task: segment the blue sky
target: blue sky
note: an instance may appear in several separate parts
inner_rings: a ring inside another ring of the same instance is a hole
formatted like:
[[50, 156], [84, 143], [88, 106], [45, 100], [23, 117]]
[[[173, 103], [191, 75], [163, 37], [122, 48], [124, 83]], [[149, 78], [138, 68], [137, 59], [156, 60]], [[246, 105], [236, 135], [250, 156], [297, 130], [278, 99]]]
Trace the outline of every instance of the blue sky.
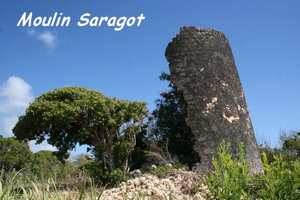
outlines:
[[[274, 145], [278, 144], [278, 138], [280, 131], [284, 130], [288, 131], [300, 128], [300, 114], [299, 110], [300, 90], [299, 80], [300, 70], [300, 62], [299, 58], [300, 48], [300, 2], [296, 0], [285, 1], [275, 0], [264, 1], [258, 0], [247, 1], [243, 0], [211, 1], [192, 0], [188, 1], [172, 0], [154, 0], [150, 1], [142, 0], [109, 1], [75, 0], [49, 0], [35, 1], [3, 0], [0, 4], [0, 100], [2, 107], [0, 111], [0, 131], [5, 135], [29, 102], [35, 97], [51, 89], [67, 86], [81, 86], [96, 89], [107, 95], [125, 99], [146, 101], [150, 109], [154, 109], [154, 101], [159, 97], [159, 93], [167, 88], [165, 84], [159, 81], [158, 76], [163, 71], [168, 71], [168, 66], [164, 54], [165, 47], [182, 25], [189, 25], [206, 28], [211, 27], [224, 32], [230, 41], [245, 92], [254, 127], [259, 141], [265, 140]], [[132, 27], [119, 32], [107, 27], [95, 28], [80, 28], [74, 25], [67, 28], [27, 28], [15, 27], [23, 12], [31, 12], [35, 15], [49, 16], [54, 12], [62, 12], [76, 21], [83, 13], [88, 12], [98, 16], [136, 16], [143, 13], [147, 18], [140, 27]]]

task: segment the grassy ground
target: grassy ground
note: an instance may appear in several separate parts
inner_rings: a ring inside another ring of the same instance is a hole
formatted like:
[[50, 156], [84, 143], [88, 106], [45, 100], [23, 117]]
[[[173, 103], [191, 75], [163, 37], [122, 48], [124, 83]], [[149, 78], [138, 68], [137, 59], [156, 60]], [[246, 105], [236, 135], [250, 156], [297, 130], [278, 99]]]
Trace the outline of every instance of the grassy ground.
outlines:
[[75, 184], [70, 188], [62, 186], [63, 184], [58, 183], [53, 179], [49, 179], [45, 181], [39, 181], [32, 177], [28, 176], [24, 176], [21, 171], [17, 172], [13, 172], [6, 174], [2, 172], [0, 178], [0, 200], [13, 200], [17, 199], [24, 200], [35, 200], [39, 199], [46, 200], [62, 200], [85, 199], [90, 200], [99, 199], [104, 189], [103, 187], [97, 187], [89, 177], [85, 177], [84, 183], [79, 186], [74, 186]]

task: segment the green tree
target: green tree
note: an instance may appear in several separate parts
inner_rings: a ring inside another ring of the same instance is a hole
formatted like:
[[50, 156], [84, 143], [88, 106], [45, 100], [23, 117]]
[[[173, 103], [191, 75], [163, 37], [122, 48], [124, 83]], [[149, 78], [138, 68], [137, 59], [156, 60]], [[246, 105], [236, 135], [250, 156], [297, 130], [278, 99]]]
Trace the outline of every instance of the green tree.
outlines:
[[296, 156], [299, 160], [300, 156], [300, 132], [293, 132], [293, 133], [281, 137], [282, 145], [282, 150], [290, 154]]
[[65, 87], [67, 88], [56, 89], [46, 93], [37, 98], [27, 109], [25, 115], [20, 117], [18, 122], [14, 128], [13, 131], [17, 138], [24, 141], [35, 140], [39, 143], [45, 140], [50, 144], [58, 148], [57, 156], [61, 159], [68, 158], [68, 152], [74, 148], [77, 144], [82, 145], [89, 145], [94, 153], [95, 157], [104, 164], [106, 169], [110, 171], [115, 168], [114, 157], [114, 146], [119, 141], [124, 141], [135, 142], [135, 136], [139, 131], [147, 112], [145, 103], [133, 102], [107, 97], [94, 90], [76, 87]]
[[58, 160], [58, 159], [54, 154], [53, 156], [53, 152], [49, 151], [40, 151], [38, 152], [33, 154], [32, 158], [31, 167], [31, 171], [36, 175], [39, 177], [47, 179], [51, 177], [57, 176], [61, 176], [63, 174], [63, 170], [64, 166], [62, 162]]
[[175, 85], [171, 83], [170, 78], [170, 74], [162, 73], [160, 77], [161, 80], [169, 82], [169, 87], [170, 89], [166, 92], [161, 93], [161, 99], [156, 101], [157, 107], [153, 113], [153, 120], [155, 124], [153, 131], [154, 136], [158, 139], [163, 147], [172, 155], [177, 157], [179, 161], [190, 166], [197, 162], [199, 162], [199, 158], [197, 154], [193, 149], [194, 141], [193, 135], [190, 128], [186, 124], [185, 119], [187, 112], [186, 110], [187, 106], [182, 94], [178, 91]]
[[13, 137], [8, 138], [4, 138], [0, 137], [0, 169], [11, 170], [15, 169], [16, 170], [25, 169], [23, 168], [28, 168], [30, 163], [32, 154], [27, 143], [21, 142], [17, 140]]

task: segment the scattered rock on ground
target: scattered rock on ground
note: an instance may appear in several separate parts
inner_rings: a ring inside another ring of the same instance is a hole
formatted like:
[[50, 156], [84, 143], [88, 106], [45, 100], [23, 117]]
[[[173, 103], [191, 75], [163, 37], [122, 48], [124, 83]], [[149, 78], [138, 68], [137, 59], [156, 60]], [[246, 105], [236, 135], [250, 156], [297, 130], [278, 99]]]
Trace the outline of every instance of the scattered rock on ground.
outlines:
[[[110, 189], [104, 191], [100, 199], [103, 200], [144, 199], [147, 200], [161, 200], [165, 199], [180, 200], [205, 200], [206, 195], [208, 191], [207, 187], [203, 184], [201, 184], [201, 178], [197, 173], [190, 171], [176, 170], [165, 178], [161, 179], [154, 175], [146, 174], [141, 177], [135, 178], [130, 180], [126, 182], [121, 183], [119, 187]], [[197, 189], [195, 195], [195, 188], [197, 184]]]

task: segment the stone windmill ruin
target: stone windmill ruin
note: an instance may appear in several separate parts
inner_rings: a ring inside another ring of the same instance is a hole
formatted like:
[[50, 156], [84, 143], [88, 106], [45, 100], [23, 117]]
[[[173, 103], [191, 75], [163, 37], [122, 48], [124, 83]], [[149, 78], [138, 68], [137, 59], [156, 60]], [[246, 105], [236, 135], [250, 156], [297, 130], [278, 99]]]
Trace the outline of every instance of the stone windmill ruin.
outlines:
[[195, 138], [194, 150], [200, 155], [201, 162], [197, 170], [208, 170], [212, 167], [211, 162], [214, 155], [215, 155], [219, 145], [224, 140], [230, 142], [233, 155], [236, 155], [238, 146], [241, 142], [245, 145], [246, 155], [252, 173], [257, 173], [262, 171], [262, 165], [252, 125], [248, 111], [244, 94], [229, 43], [223, 33], [210, 29], [199, 29], [192, 27], [183, 27], [173, 40], [169, 44], [166, 50], [166, 57], [169, 63], [171, 74], [171, 80], [178, 90], [182, 93], [187, 104], [187, 112], [186, 123], [190, 127]]

